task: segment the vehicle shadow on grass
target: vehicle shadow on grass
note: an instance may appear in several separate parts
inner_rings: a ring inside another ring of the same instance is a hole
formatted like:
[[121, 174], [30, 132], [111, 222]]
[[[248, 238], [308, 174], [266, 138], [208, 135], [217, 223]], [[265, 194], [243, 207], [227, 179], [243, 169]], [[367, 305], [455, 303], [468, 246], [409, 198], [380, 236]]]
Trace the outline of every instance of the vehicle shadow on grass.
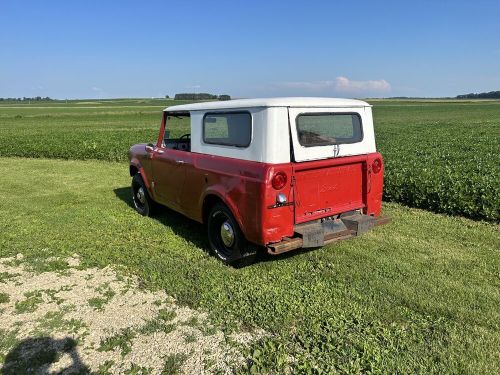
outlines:
[[[24, 340], [17, 344], [7, 355], [2, 369], [0, 369], [0, 374], [5, 375], [30, 374], [60, 374], [64, 373], [79, 374], [90, 374], [90, 369], [81, 360], [76, 350], [76, 341], [70, 337], [66, 337], [61, 339], [57, 339], [50, 337], [32, 337]], [[51, 365], [58, 363], [61, 359], [61, 364], [57, 366], [57, 370], [51, 369]]]
[[[171, 228], [174, 233], [182, 237], [196, 246], [208, 252], [209, 252], [209, 246], [205, 234], [205, 229], [203, 225], [186, 217], [181, 214], [166, 207], [161, 206], [155, 214], [151, 218]], [[127, 204], [131, 209], [135, 210], [132, 199], [130, 187], [121, 187], [113, 190], [117, 198], [118, 198]]]
[[[182, 237], [210, 254], [210, 250], [204, 225], [188, 218], [181, 214], [166, 207], [162, 206], [156, 214], [151, 217], [166, 226], [170, 227], [175, 234]], [[261, 248], [255, 261], [255, 263], [271, 261], [275, 261], [281, 259], [286, 259], [315, 249], [299, 249], [289, 252], [277, 255], [269, 255], [265, 249]], [[130, 187], [121, 187], [113, 190], [117, 198], [126, 203], [131, 209], [135, 210], [131, 195]]]

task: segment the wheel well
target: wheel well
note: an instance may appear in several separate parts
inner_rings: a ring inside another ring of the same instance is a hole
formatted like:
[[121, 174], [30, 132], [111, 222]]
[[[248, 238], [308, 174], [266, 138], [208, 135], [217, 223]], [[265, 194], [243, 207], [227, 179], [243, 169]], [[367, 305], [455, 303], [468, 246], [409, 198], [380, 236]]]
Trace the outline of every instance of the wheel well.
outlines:
[[221, 200], [218, 196], [212, 194], [208, 195], [207, 195], [204, 199], [202, 211], [202, 217], [203, 223], [206, 223], [209, 214], [211, 209], [215, 204], [220, 203], [225, 204], [222, 199]]
[[132, 177], [139, 172], [139, 171], [137, 167], [133, 165], [132, 164], [129, 168], [129, 172], [131, 177]]

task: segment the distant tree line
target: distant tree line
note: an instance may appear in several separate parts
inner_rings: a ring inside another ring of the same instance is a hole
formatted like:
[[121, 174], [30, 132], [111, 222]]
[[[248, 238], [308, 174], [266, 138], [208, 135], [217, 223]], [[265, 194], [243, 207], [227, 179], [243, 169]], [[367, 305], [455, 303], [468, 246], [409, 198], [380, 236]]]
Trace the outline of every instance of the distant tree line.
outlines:
[[44, 97], [38, 96], [36, 97], [32, 97], [14, 98], [0, 98], [0, 101], [13, 101], [17, 102], [36, 101], [50, 101], [54, 100], [49, 97]]
[[463, 95], [459, 95], [455, 98], [460, 99], [500, 99], [500, 91], [489, 91], [491, 92], [475, 93], [471, 93]]
[[228, 95], [217, 95], [206, 93], [178, 93], [177, 95], [176, 93], [174, 99], [177, 100], [229, 100], [232, 98]]

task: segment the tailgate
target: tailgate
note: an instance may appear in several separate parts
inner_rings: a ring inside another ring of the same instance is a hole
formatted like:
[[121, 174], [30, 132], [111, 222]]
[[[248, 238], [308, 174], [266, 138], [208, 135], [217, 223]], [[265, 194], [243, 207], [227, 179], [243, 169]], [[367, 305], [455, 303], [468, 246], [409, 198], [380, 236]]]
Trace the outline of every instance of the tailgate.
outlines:
[[295, 223], [297, 224], [365, 207], [367, 200], [367, 192], [370, 188], [370, 184], [367, 166], [368, 154], [376, 152], [372, 124], [371, 108], [366, 106], [360, 107], [347, 107], [323, 108], [315, 107], [307, 108], [289, 107], [289, 116], [290, 132], [293, 149], [293, 155], [295, 215]]
[[366, 155], [356, 156], [298, 163], [294, 163], [295, 222], [297, 224], [337, 214], [364, 207], [366, 186]]

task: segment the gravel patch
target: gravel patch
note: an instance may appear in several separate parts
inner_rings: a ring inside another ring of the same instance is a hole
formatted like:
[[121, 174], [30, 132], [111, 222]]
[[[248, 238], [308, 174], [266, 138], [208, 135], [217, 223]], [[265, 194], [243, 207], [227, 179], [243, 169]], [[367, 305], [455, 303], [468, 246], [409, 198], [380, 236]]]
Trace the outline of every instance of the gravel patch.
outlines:
[[0, 293], [3, 297], [0, 302], [0, 372], [11, 374], [22, 372], [67, 374], [76, 372], [125, 373], [148, 373], [177, 372], [182, 374], [231, 373], [245, 362], [240, 350], [262, 336], [264, 332], [257, 332], [227, 335], [211, 325], [205, 313], [177, 305], [175, 300], [162, 291], [153, 292], [140, 288], [137, 278], [120, 276], [112, 267], [82, 269], [76, 256], [63, 260], [69, 265], [64, 271], [34, 272], [22, 256], [0, 259]]

